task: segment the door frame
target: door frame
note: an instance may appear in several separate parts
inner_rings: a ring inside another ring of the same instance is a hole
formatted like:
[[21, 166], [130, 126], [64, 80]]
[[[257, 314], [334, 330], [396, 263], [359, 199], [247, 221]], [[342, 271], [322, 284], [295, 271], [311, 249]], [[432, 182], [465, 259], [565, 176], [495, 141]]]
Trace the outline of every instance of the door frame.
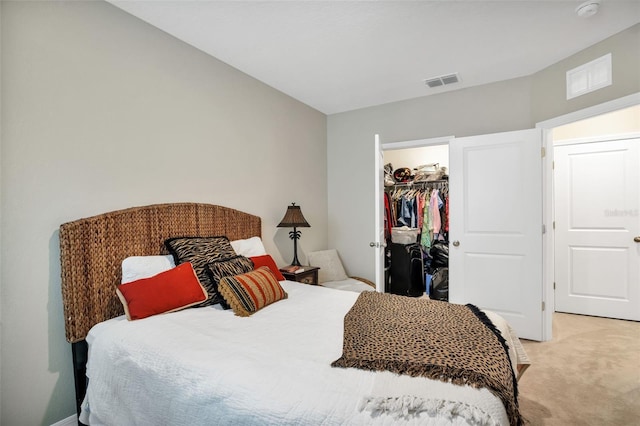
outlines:
[[382, 143], [381, 146], [382, 151], [406, 149], [424, 147], [434, 145], [442, 145], [449, 144], [451, 140], [455, 138], [455, 136], [444, 136], [442, 137], [430, 138], [426, 139], [412, 140], [408, 141], [388, 142]]
[[[438, 145], [450, 145], [451, 140], [456, 138], [453, 136], [447, 136], [415, 140], [379, 143], [379, 134], [375, 134], [376, 145], [383, 154], [386, 151], [426, 147]], [[382, 278], [378, 279], [378, 276], [384, 277], [384, 271], [380, 269], [383, 269], [385, 264], [379, 265], [379, 247], [376, 251], [376, 258], [374, 262], [376, 266], [376, 270], [375, 274], [376, 278], [376, 290], [383, 292], [385, 287], [382, 282]], [[377, 183], [375, 186], [376, 196], [376, 200], [380, 195], [376, 194], [385, 190], [382, 188], [378, 188]], [[379, 239], [376, 228], [376, 238], [372, 246], [376, 244], [375, 242]], [[384, 241], [377, 241], [383, 245], [383, 251], [384, 249]], [[377, 219], [376, 222], [376, 227], [379, 226]], [[376, 173], [381, 173], [377, 170], [376, 168]], [[376, 206], [377, 210], [381, 206]], [[379, 155], [377, 151], [375, 155]]]
[[547, 341], [552, 339], [552, 315], [555, 310], [554, 280], [555, 272], [554, 234], [551, 229], [554, 221], [553, 176], [553, 143], [552, 132], [553, 128], [579, 121], [640, 104], [640, 91], [630, 95], [543, 121], [536, 123], [535, 128], [542, 128], [543, 147], [545, 151], [542, 174], [543, 178], [543, 222], [548, 230], [543, 237], [543, 299], [547, 307], [543, 316], [543, 340]]

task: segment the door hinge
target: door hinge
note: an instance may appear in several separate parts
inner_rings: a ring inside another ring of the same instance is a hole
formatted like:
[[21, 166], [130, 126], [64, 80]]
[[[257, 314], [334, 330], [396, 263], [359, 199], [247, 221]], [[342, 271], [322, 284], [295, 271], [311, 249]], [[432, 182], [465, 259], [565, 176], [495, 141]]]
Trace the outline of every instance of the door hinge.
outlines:
[[545, 311], [545, 303], [543, 300], [542, 305], [542, 311]]
[[543, 147], [541, 149], [541, 156], [543, 159], [546, 155], [546, 149], [547, 148]]
[[552, 170], [555, 170], [555, 161], [552, 161]]
[[556, 290], [556, 284], [554, 281], [553, 285], [553, 289]]
[[546, 227], [543, 223], [542, 228], [542, 234], [545, 234], [546, 232]]
[[552, 224], [553, 229], [555, 230], [556, 226], [555, 228], [555, 221], [553, 221]]

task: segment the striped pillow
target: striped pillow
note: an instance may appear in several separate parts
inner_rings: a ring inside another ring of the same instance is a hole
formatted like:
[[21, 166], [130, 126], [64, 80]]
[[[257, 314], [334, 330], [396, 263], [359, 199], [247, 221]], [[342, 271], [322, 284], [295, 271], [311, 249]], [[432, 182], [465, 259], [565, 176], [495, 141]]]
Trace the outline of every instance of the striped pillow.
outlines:
[[231, 308], [219, 293], [219, 282], [223, 277], [239, 275], [252, 271], [254, 268], [254, 264], [249, 258], [242, 256], [236, 256], [230, 258], [224, 259], [220, 261], [211, 263], [207, 265], [207, 271], [211, 282], [214, 293], [219, 297], [221, 306], [225, 309]]
[[174, 258], [176, 266], [186, 262], [191, 262], [200, 282], [208, 293], [208, 299], [197, 306], [205, 306], [220, 303], [223, 298], [216, 291], [212, 282], [207, 272], [207, 264], [224, 259], [236, 256], [235, 252], [226, 236], [202, 237], [197, 237], [178, 237], [170, 238], [165, 241], [165, 245]]
[[231, 307], [236, 315], [246, 317], [256, 312], [260, 309], [270, 304], [289, 297], [268, 267], [261, 267], [253, 271], [243, 274], [230, 277], [222, 277], [219, 284], [219, 291], [227, 302]]

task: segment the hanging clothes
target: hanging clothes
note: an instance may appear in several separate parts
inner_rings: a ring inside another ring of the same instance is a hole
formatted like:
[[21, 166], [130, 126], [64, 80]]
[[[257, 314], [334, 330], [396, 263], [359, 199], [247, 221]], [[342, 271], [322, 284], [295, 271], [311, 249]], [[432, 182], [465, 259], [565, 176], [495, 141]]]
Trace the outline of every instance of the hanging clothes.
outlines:
[[421, 245], [428, 249], [431, 247], [431, 235], [432, 219], [431, 210], [429, 207], [429, 203], [425, 203], [425, 207], [423, 211], [423, 224], [421, 232]]
[[449, 198], [447, 194], [445, 201], [445, 228], [444, 226], [445, 232], [447, 232], [448, 234], [449, 228]]
[[426, 192], [422, 191], [420, 191], [417, 196], [416, 198], [417, 202], [417, 218], [418, 222], [417, 224], [417, 228], [421, 229], [423, 227], [424, 217], [423, 213], [425, 206], [425, 202]]
[[392, 188], [388, 187], [385, 193], [389, 206], [387, 223], [392, 227], [400, 227], [405, 226], [420, 229], [420, 244], [428, 250], [435, 239], [447, 240], [448, 228], [448, 181], [441, 182], [422, 182], [411, 184], [396, 185]]
[[431, 193], [430, 203], [430, 207], [432, 214], [433, 219], [432, 226], [432, 230], [433, 234], [439, 234], [441, 229], [442, 223], [440, 213], [440, 208], [442, 201], [439, 196], [439, 192], [436, 188]]
[[398, 226], [404, 226], [411, 227], [411, 223], [413, 214], [413, 207], [410, 200], [403, 196], [400, 199], [400, 210], [397, 219]]
[[386, 240], [390, 239], [391, 235], [391, 229], [393, 225], [392, 221], [391, 208], [391, 204], [389, 195], [386, 191], [384, 194], [384, 235]]

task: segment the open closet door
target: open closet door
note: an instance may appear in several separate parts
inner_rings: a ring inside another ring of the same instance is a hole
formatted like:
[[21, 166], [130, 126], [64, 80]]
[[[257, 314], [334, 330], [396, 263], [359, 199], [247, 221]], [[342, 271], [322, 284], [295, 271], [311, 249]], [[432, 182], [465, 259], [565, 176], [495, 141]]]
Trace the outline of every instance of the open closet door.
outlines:
[[385, 289], [384, 280], [384, 268], [385, 264], [384, 260], [385, 252], [384, 215], [384, 160], [379, 135], [375, 134], [375, 171], [376, 175], [375, 186], [375, 195], [374, 199], [375, 203], [375, 239], [369, 244], [375, 251], [375, 278], [376, 290], [383, 293]]
[[471, 303], [481, 308], [493, 311], [503, 316], [523, 339], [542, 340], [543, 309], [542, 254], [542, 138], [540, 129], [527, 130], [452, 139], [450, 143], [450, 214], [449, 301], [455, 303]]

